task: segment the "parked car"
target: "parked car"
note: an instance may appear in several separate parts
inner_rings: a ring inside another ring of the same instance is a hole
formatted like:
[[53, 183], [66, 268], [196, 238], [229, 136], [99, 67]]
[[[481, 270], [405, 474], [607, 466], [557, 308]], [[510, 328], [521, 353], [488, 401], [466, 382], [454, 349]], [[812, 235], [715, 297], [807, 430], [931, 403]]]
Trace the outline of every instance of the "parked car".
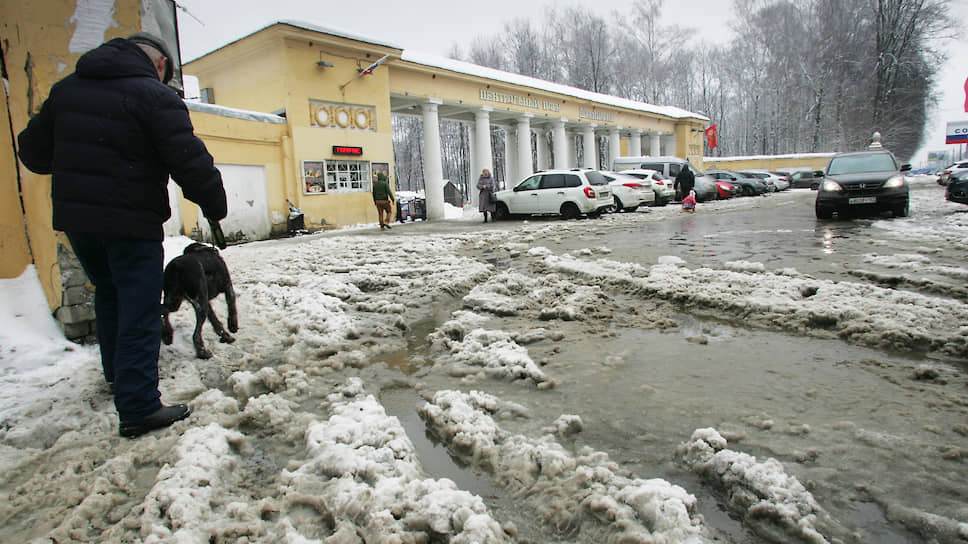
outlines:
[[747, 176], [736, 172], [725, 170], [710, 170], [705, 173], [718, 181], [724, 181], [740, 187], [744, 196], [754, 196], [766, 193], [768, 189], [766, 183], [761, 179], [757, 177]]
[[715, 183], [716, 179], [704, 173], [694, 171], [695, 177], [694, 189], [696, 192], [696, 198], [698, 202], [703, 202], [718, 199], [718, 189]]
[[717, 180], [715, 183], [718, 190], [718, 198], [721, 200], [731, 198], [742, 194], [742, 189], [739, 187], [728, 182]]
[[789, 181], [786, 177], [766, 170], [754, 169], [742, 170], [739, 173], [748, 177], [755, 177], [764, 181], [767, 185], [767, 190], [770, 192], [781, 191], [788, 189], [790, 186]]
[[498, 191], [494, 194], [496, 201], [495, 219], [501, 220], [513, 215], [560, 215], [566, 218], [576, 218], [582, 215], [597, 217], [614, 203], [611, 190], [606, 179], [599, 171], [586, 169], [573, 169], [571, 170], [551, 170], [536, 173], [524, 179], [511, 189]]
[[968, 204], [968, 168], [950, 174], [946, 185], [945, 196], [946, 200], [953, 202], [964, 204]]
[[675, 192], [673, 186], [673, 180], [667, 178], [657, 171], [649, 169], [628, 169], [618, 173], [635, 177], [649, 182], [654, 192], [654, 200], [653, 205], [658, 206], [664, 206], [673, 200], [675, 196]]
[[612, 191], [614, 204], [605, 211], [611, 213], [623, 211], [630, 212], [636, 210], [639, 206], [652, 204], [655, 200], [655, 193], [652, 188], [651, 181], [620, 173], [603, 171], [602, 174], [609, 183]]
[[968, 161], [954, 163], [943, 169], [939, 174], [938, 183], [943, 186], [948, 184], [952, 175], [964, 171], [968, 170]]
[[842, 215], [851, 212], [878, 212], [888, 210], [892, 211], [895, 217], [906, 217], [909, 212], [909, 187], [902, 173], [911, 170], [910, 164], [900, 165], [892, 153], [886, 150], [841, 153], [836, 154], [830, 161], [819, 188], [815, 203], [815, 214], [818, 219], [828, 219], [835, 213]]
[[823, 177], [823, 171], [815, 171], [807, 167], [792, 167], [777, 169], [777, 173], [787, 176], [791, 188], [809, 188], [813, 190], [818, 189]]

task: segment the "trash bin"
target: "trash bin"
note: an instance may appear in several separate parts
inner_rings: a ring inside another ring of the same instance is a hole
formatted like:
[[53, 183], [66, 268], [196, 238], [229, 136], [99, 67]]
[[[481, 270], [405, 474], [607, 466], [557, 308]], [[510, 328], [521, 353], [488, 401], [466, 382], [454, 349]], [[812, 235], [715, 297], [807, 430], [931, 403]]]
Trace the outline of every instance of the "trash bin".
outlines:
[[290, 201], [286, 200], [290, 208], [290, 213], [287, 222], [287, 228], [289, 233], [292, 234], [305, 231], [304, 216], [303, 212]]

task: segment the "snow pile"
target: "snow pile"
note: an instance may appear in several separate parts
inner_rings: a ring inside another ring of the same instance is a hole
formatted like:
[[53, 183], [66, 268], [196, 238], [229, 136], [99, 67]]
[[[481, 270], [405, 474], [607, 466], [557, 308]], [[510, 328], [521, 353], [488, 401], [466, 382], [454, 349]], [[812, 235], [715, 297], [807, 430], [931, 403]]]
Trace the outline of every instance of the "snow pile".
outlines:
[[[239, 432], [227, 430], [213, 423], [203, 427], [194, 427], [187, 430], [175, 448], [175, 461], [173, 465], [166, 465], [158, 473], [155, 484], [143, 502], [143, 512], [141, 518], [141, 535], [145, 544], [211, 541], [215, 536], [226, 536], [224, 528], [216, 530], [214, 526], [229, 523], [223, 518], [232, 516], [220, 507], [231, 495], [225, 493], [226, 482], [233, 479], [232, 474], [240, 462], [239, 457], [232, 451], [244, 438]], [[244, 527], [253, 520], [239, 519], [235, 522]]]
[[774, 542], [783, 543], [794, 539], [812, 544], [828, 544], [828, 540], [817, 528], [818, 519], [826, 520], [830, 517], [822, 510], [813, 497], [795, 477], [787, 475], [779, 462], [772, 458], [762, 462], [747, 454], [726, 449], [727, 442], [715, 429], [705, 428], [694, 431], [689, 442], [681, 445], [677, 454], [681, 462], [708, 481], [714, 482], [726, 490], [730, 509], [742, 516], [743, 520], [764, 537]]
[[49, 447], [62, 433], [85, 425], [84, 419], [92, 414], [92, 406], [80, 403], [62, 417], [50, 418], [48, 412], [56, 406], [66, 404], [83, 390], [96, 388], [97, 378], [73, 382], [65, 377], [84, 374], [79, 370], [89, 366], [100, 368], [97, 346], [79, 346], [66, 339], [51, 314], [35, 268], [32, 264], [17, 278], [0, 280], [3, 302], [0, 306], [0, 437], [5, 443], [25, 447]]
[[747, 273], [703, 267], [691, 269], [671, 263], [654, 265], [646, 271], [645, 267], [602, 259], [587, 262], [570, 256], [548, 256], [543, 262], [552, 269], [597, 282], [605, 281], [643, 296], [678, 303], [695, 311], [719, 312], [729, 317], [741, 317], [748, 324], [818, 336], [835, 336], [848, 341], [873, 347], [909, 350], [935, 350], [954, 357], [968, 358], [968, 330], [960, 325], [968, 322], [968, 304], [961, 301], [884, 288], [868, 284], [820, 280], [787, 271]]
[[501, 316], [524, 316], [544, 320], [560, 319], [567, 320], [581, 320], [590, 318], [598, 314], [604, 294], [599, 286], [585, 286], [574, 283], [562, 278], [557, 274], [550, 274], [543, 276], [530, 276], [514, 271], [506, 271], [491, 277], [483, 284], [474, 287], [463, 299], [464, 306], [472, 310], [489, 312]]
[[451, 480], [423, 479], [412, 443], [397, 419], [386, 415], [382, 406], [371, 396], [365, 394], [361, 380], [353, 378], [338, 392], [328, 397], [332, 414], [328, 421], [311, 424], [307, 430], [306, 439], [309, 459], [293, 470], [284, 470], [281, 479], [286, 501], [311, 505], [339, 533], [348, 531], [366, 542], [429, 542], [445, 538], [452, 543], [497, 543], [511, 541], [504, 530], [489, 514], [481, 498], [458, 489]]
[[[445, 323], [436, 331], [428, 335], [428, 339], [439, 349], [447, 350], [449, 357], [437, 362], [437, 366], [446, 365], [448, 373], [454, 376], [512, 380], [531, 379], [541, 390], [553, 387], [553, 383], [530, 357], [526, 348], [518, 344], [510, 333], [498, 330], [486, 330], [478, 326], [487, 319], [473, 312], [461, 311], [455, 313], [455, 318]], [[530, 341], [537, 341], [532, 336]]]
[[[617, 465], [609, 460], [607, 454], [586, 448], [574, 457], [548, 434], [536, 440], [506, 432], [497, 425], [492, 416], [507, 409], [499, 398], [480, 392], [439, 391], [419, 411], [429, 428], [445, 443], [452, 454], [489, 472], [493, 480], [532, 507], [542, 520], [568, 536], [568, 540], [586, 542], [662, 542], [697, 543], [709, 541], [702, 520], [695, 512], [696, 498], [680, 487], [660, 479], [640, 480], [619, 475]], [[555, 422], [557, 428], [571, 419]]]

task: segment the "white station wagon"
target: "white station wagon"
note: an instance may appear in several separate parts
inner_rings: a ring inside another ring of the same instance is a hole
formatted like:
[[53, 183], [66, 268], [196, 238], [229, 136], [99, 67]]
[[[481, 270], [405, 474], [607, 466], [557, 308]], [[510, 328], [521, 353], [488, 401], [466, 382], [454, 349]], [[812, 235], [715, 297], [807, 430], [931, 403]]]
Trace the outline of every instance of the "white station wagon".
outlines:
[[511, 189], [495, 192], [496, 206], [495, 219], [504, 219], [512, 215], [560, 215], [566, 218], [577, 218], [583, 215], [597, 217], [614, 202], [608, 181], [599, 171], [587, 169], [573, 169], [571, 170], [551, 170], [536, 173], [526, 178]]

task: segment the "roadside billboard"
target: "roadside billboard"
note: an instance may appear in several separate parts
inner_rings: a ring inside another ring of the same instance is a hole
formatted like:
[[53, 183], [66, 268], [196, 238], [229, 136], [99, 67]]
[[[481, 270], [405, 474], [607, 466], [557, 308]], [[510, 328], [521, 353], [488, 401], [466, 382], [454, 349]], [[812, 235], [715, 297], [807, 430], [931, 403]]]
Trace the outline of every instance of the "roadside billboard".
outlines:
[[968, 121], [960, 121], [956, 122], [947, 122], [946, 139], [946, 144], [964, 144], [968, 143]]

